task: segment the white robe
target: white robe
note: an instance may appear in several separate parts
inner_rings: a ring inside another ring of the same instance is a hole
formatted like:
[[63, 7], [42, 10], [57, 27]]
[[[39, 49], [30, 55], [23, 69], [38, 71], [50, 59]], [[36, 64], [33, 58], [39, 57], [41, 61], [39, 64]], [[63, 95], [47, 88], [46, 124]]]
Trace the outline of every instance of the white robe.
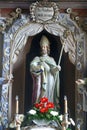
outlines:
[[46, 56], [43, 56], [39, 57], [35, 57], [31, 63], [30, 66], [30, 71], [31, 71], [34, 83], [33, 84], [33, 94], [34, 98], [33, 96], [34, 100], [33, 103], [37, 102], [41, 97], [47, 97], [50, 102], [58, 103], [58, 100], [57, 102], [59, 95], [59, 71], [57, 68], [55, 71], [55, 67], [56, 69], [57, 67], [56, 63], [52, 57]]

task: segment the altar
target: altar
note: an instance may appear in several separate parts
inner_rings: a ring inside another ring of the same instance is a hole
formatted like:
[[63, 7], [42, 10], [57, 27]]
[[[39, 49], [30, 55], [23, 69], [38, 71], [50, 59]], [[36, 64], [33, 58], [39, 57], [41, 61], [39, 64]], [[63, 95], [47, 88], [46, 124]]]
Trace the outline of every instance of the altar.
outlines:
[[[28, 111], [26, 115], [20, 114], [19, 113], [19, 104], [18, 106], [19, 102], [17, 97], [16, 104], [16, 113], [14, 119], [10, 122], [9, 127], [10, 128], [16, 128], [16, 130], [44, 130], [42, 129], [47, 130], [72, 130], [71, 127], [72, 125], [75, 126], [75, 124], [74, 120], [70, 117], [69, 118], [68, 107], [67, 97], [65, 95], [64, 100], [64, 114], [60, 115], [58, 110], [56, 110], [54, 109], [54, 105], [51, 101], [50, 103], [46, 97], [42, 97], [40, 100], [40, 107], [38, 107], [36, 106], [37, 102], [35, 105], [32, 109]], [[41, 109], [43, 109], [47, 109], [47, 110], [43, 112], [41, 112]], [[48, 110], [46, 107], [46, 106], [49, 102], [49, 105]], [[41, 105], [43, 102], [44, 107], [42, 108], [41, 107]]]
[[62, 129], [55, 128], [49, 127], [51, 126], [47, 127], [40, 127], [34, 126], [36, 127], [31, 126], [31, 127], [22, 128], [21, 130], [60, 130]]

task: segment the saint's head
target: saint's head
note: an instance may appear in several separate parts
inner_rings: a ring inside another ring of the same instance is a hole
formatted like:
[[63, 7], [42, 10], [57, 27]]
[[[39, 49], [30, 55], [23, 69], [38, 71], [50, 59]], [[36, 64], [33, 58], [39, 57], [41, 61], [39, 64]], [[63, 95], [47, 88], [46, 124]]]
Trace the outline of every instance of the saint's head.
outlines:
[[48, 39], [44, 34], [41, 38], [40, 42], [41, 52], [42, 55], [48, 55], [50, 52], [50, 43]]

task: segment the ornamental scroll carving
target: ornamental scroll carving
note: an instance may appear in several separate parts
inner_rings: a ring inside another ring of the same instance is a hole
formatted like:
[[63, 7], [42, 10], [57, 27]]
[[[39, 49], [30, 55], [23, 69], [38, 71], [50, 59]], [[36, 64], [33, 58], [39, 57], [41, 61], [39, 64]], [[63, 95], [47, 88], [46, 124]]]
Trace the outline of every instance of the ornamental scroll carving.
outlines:
[[[65, 44], [64, 47], [64, 51], [67, 52], [68, 52], [70, 61], [74, 64], [75, 64], [75, 55], [76, 45], [79, 39], [78, 38], [80, 33], [81, 33], [77, 24], [73, 21], [72, 22], [71, 16], [73, 13], [71, 9], [67, 9], [67, 13], [60, 13], [59, 7], [53, 2], [38, 2], [31, 4], [30, 9], [30, 14], [27, 16], [21, 13], [21, 9], [17, 8], [16, 11], [17, 12], [13, 12], [9, 15], [13, 17], [8, 18], [9, 20], [10, 21], [14, 21], [14, 19], [18, 19], [18, 21], [21, 21], [21, 24], [19, 28], [17, 26], [16, 29], [17, 33], [16, 34], [11, 34], [10, 36], [12, 45], [11, 50], [11, 55], [12, 55], [10, 60], [14, 63], [18, 60], [17, 59], [19, 52], [24, 46], [25, 43], [26, 45], [27, 38], [28, 36], [32, 36], [40, 32], [45, 29], [45, 30], [54, 35], [59, 36], [60, 36], [62, 45], [63, 44]], [[6, 29], [7, 23], [9, 23], [8, 25], [12, 24], [12, 29], [13, 27], [14, 29], [14, 24], [13, 24], [6, 19], [6, 25], [3, 20], [3, 27], [0, 29], [4, 31]], [[68, 32], [66, 36], [68, 36], [65, 38], [64, 36], [66, 31], [67, 32]], [[78, 32], [74, 32], [77, 30], [78, 30]], [[20, 15], [20, 18], [17, 17]], [[14, 37], [14, 41], [13, 42], [13, 37]], [[39, 12], [39, 10], [43, 10]], [[73, 17], [74, 19], [74, 14]], [[23, 23], [22, 21], [23, 19]], [[15, 35], [13, 36], [11, 35]]]

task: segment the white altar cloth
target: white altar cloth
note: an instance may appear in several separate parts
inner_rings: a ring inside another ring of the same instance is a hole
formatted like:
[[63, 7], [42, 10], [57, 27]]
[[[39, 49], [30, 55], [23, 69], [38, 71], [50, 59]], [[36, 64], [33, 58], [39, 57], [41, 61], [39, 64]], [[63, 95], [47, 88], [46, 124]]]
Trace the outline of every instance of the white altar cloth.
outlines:
[[60, 129], [53, 127], [47, 126], [49, 127], [43, 126], [31, 126], [27, 127], [21, 128], [21, 130], [60, 130]]

